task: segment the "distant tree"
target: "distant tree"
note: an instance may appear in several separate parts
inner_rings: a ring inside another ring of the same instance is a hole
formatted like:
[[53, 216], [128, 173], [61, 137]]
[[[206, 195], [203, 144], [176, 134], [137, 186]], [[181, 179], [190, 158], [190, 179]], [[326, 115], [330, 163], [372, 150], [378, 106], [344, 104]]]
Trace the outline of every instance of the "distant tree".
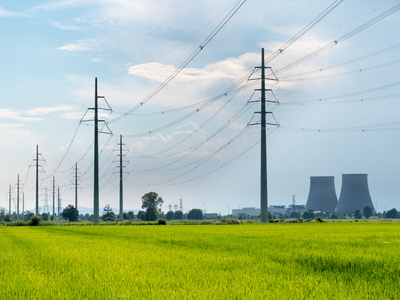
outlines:
[[189, 211], [187, 216], [188, 220], [202, 220], [203, 218], [203, 213], [201, 209], [193, 209]]
[[338, 219], [339, 217], [339, 215], [335, 212], [333, 212], [330, 217], [330, 219]]
[[101, 220], [104, 221], [112, 222], [116, 220], [116, 216], [109, 204], [106, 204], [106, 205], [103, 210], [103, 215], [101, 216]]
[[135, 216], [133, 211], [129, 211], [128, 214], [131, 220], [132, 220], [136, 217]]
[[5, 209], [2, 208], [0, 211], [0, 222], [4, 222], [5, 221], [5, 217], [6, 213], [5, 214]]
[[10, 214], [9, 216], [8, 214], [4, 216], [6, 217], [4, 218], [5, 222], [11, 222]]
[[354, 212], [354, 218], [357, 219], [362, 219], [362, 213], [360, 209], [356, 209]]
[[131, 218], [129, 214], [125, 212], [123, 212], [123, 219], [126, 220], [131, 220]]
[[173, 220], [174, 219], [174, 215], [175, 215], [173, 211], [169, 211], [168, 213], [167, 211], [166, 218], [168, 220]]
[[246, 213], [245, 215], [242, 211], [241, 213], [238, 214], [237, 219], [239, 220], [243, 220], [247, 219]]
[[311, 209], [306, 210], [308, 211], [303, 212], [302, 217], [305, 219], [313, 219], [315, 218], [315, 214], [313, 210]]
[[31, 218], [32, 217], [36, 214], [32, 213], [34, 212], [26, 211], [25, 218], [25, 220], [30, 220]]
[[[301, 218], [301, 213], [299, 212], [291, 212], [290, 214], [290, 218], [297, 218], [297, 219]], [[280, 218], [282, 219], [285, 217]]]
[[397, 218], [398, 216], [398, 211], [394, 208], [386, 212], [386, 218]]
[[174, 215], [174, 219], [177, 220], [182, 220], [184, 217], [184, 215], [182, 211], [180, 210], [179, 210], [175, 212]]
[[137, 219], [144, 221], [145, 219], [145, 211], [139, 211], [137, 215]]
[[142, 197], [142, 208], [146, 210], [145, 215], [145, 220], [148, 221], [156, 221], [161, 214], [161, 206], [163, 202], [163, 199], [155, 192], [149, 192]]
[[373, 215], [374, 211], [372, 207], [370, 206], [365, 206], [363, 210], [363, 214], [366, 219], [368, 219]]
[[72, 205], [68, 205], [62, 212], [61, 216], [65, 219], [69, 220], [71, 222], [77, 221], [79, 216], [79, 213], [77, 209]]
[[42, 213], [42, 215], [41, 216], [43, 221], [49, 221], [50, 217], [48, 213]]

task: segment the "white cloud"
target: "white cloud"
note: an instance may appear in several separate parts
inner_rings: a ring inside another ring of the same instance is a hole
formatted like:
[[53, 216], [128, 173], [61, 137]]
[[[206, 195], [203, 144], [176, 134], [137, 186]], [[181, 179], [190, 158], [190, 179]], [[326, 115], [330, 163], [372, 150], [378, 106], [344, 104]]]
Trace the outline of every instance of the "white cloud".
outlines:
[[102, 62], [105, 60], [102, 58], [92, 58], [91, 61], [97, 63]]
[[20, 13], [10, 11], [6, 10], [1, 7], [0, 8], [0, 17], [13, 17], [22, 16], [22, 14]]
[[74, 107], [66, 106], [64, 107], [45, 107], [37, 108], [27, 111], [25, 114], [29, 116], [37, 116], [58, 112], [70, 111], [74, 109]]
[[12, 119], [22, 121], [40, 121], [43, 119], [39, 118], [35, 118], [27, 117], [23, 116], [23, 112], [8, 110], [10, 109], [0, 109], [0, 119]]
[[16, 128], [19, 128], [24, 126], [21, 124], [10, 124], [4, 123], [6, 124], [0, 124], [0, 129]]
[[[236, 77], [246, 73], [246, 62], [250, 57], [254, 57], [254, 54], [247, 54], [238, 58], [229, 58], [225, 60], [205, 66], [204, 68], [189, 68], [183, 69], [175, 79], [175, 81], [182, 82], [191, 82], [201, 80], [235, 79]], [[155, 62], [137, 65], [136, 65], [129, 68], [128, 73], [134, 75], [160, 82], [164, 82], [167, 78], [177, 70], [176, 66], [162, 64]]]
[[64, 46], [62, 46], [57, 49], [62, 50], [63, 50], [71, 52], [78, 52], [87, 51], [98, 50], [102, 47], [102, 43], [95, 39], [88, 39], [84, 40], [79, 40], [74, 43], [71, 43]]
[[62, 30], [75, 31], [81, 30], [82, 28], [78, 26], [72, 25], [65, 25], [58, 23], [60, 22], [55, 22], [53, 25], [58, 28]]
[[83, 116], [81, 112], [72, 112], [68, 113], [64, 113], [59, 116], [61, 118], [69, 120], [78, 120], [82, 119], [82, 115]]

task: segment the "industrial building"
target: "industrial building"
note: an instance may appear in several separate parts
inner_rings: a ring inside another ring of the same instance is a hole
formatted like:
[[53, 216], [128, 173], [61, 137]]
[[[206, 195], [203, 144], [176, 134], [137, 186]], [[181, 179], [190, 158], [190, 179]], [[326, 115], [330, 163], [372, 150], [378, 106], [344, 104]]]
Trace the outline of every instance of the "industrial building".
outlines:
[[364, 207], [368, 206], [372, 207], [375, 211], [369, 190], [367, 174], [342, 174], [342, 186], [340, 195], [339, 200], [336, 211], [339, 213], [351, 213], [358, 209], [362, 210]]
[[330, 213], [335, 212], [338, 202], [334, 184], [334, 176], [318, 176], [316, 177], [310, 177], [310, 188], [308, 198], [306, 205], [306, 210], [312, 209], [314, 211], [321, 211]]
[[244, 207], [241, 209], [232, 209], [232, 216], [235, 217], [240, 216], [238, 215], [242, 213], [245, 214], [247, 216], [258, 216], [261, 214], [261, 210], [260, 208], [250, 207]]

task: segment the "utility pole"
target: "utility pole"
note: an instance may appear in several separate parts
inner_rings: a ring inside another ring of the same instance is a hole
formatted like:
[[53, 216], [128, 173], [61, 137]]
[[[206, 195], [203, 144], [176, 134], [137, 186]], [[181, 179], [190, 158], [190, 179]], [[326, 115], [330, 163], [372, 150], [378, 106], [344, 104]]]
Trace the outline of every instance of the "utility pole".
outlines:
[[12, 198], [11, 194], [12, 195], [11, 189], [11, 185], [9, 185], [9, 215], [11, 219], [11, 196]]
[[[94, 108], [89, 108], [89, 110], [94, 110], [94, 173], [93, 196], [93, 220], [94, 224], [99, 224], [99, 144], [98, 146], [99, 141], [98, 137], [99, 133], [99, 122], [103, 122], [107, 128], [109, 132], [101, 132], [104, 133], [112, 134], [105, 120], [99, 120], [98, 110], [100, 109], [113, 111], [112, 110], [104, 96], [98, 96], [98, 89], [97, 78], [95, 78], [95, 103]], [[98, 99], [104, 99], [108, 107], [109, 108], [103, 109], [105, 108], [99, 108], [98, 103]], [[85, 116], [79, 122], [84, 122], [88, 120], [83, 120]]]
[[78, 178], [77, 180], [78, 176], [78, 172], [77, 163], [75, 163], [75, 209], [78, 210]]
[[260, 185], [261, 189], [260, 193], [261, 197], [261, 222], [263, 223], [267, 222], [268, 216], [268, 202], [267, 179], [267, 156], [266, 149], [267, 151], [266, 144], [266, 106], [265, 83], [265, 71], [264, 52], [264, 48], [262, 48], [262, 54], [261, 77], [261, 171], [260, 178], [261, 180]]
[[122, 222], [123, 222], [123, 166], [122, 147], [122, 135], [120, 135], [120, 142], [119, 147], [120, 145], [120, 151], [119, 158], [120, 164], [119, 169], [120, 181], [119, 200], [120, 200], [119, 215], [119, 221]]
[[17, 221], [19, 221], [19, 200], [20, 190], [19, 181], [20, 183], [19, 177], [19, 173], [17, 176]]
[[53, 204], [53, 218], [55, 218], [55, 177], [53, 176], [52, 192]]
[[94, 119], [94, 190], [93, 194], [94, 208], [94, 224], [98, 224], [99, 222], [99, 168], [98, 145], [98, 95], [97, 82], [97, 78], [95, 78], [95, 96]]
[[119, 183], [120, 181], [119, 190], [119, 221], [122, 222], [123, 222], [123, 172], [124, 165], [123, 156], [124, 158], [123, 151], [123, 147], [124, 145], [122, 141], [122, 135], [120, 135], [119, 151]]
[[39, 214], [39, 161], [38, 156], [39, 158], [38, 148], [38, 144], [36, 147], [36, 206], [35, 215], [38, 216]]
[[60, 188], [58, 185], [58, 220], [61, 220], [60, 213]]
[[[269, 114], [273, 115], [271, 111], [267, 111], [266, 106], [267, 102], [272, 103], [279, 104], [279, 103], [271, 89], [266, 89], [266, 80], [271, 80], [278, 81], [278, 80], [270, 67], [265, 66], [264, 52], [264, 48], [262, 48], [261, 55], [261, 67], [256, 67], [261, 69], [261, 89], [259, 90], [261, 93], [261, 111], [256, 113], [261, 113], [261, 119], [260, 123], [250, 124], [251, 125], [261, 124], [261, 144], [260, 177], [260, 200], [261, 218], [261, 222], [264, 223], [268, 221], [268, 198], [267, 175], [267, 146], [266, 137], [267, 125], [272, 125], [279, 126], [279, 125], [275, 118], [276, 123], [267, 123], [266, 119], [266, 115]], [[265, 70], [268, 68], [274, 76], [274, 78], [266, 78]], [[274, 98], [273, 100], [266, 100], [266, 92], [271, 92]]]
[[24, 193], [23, 193], [22, 208], [22, 220], [25, 221], [24, 214], [24, 210], [25, 212], [24, 207]]
[[44, 209], [44, 213], [46, 210], [48, 214], [49, 212], [48, 197], [48, 188], [46, 185], [45, 190], [45, 194]]

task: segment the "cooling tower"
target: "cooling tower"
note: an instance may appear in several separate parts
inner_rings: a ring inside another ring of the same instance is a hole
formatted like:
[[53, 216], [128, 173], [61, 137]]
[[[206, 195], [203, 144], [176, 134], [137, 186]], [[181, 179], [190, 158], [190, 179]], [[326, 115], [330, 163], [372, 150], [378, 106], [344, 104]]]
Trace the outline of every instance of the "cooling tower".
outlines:
[[358, 209], [363, 210], [364, 207], [368, 206], [372, 207], [375, 211], [370, 195], [369, 191], [367, 178], [367, 174], [342, 174], [342, 186], [338, 204], [337, 209], [337, 213], [351, 213]]
[[337, 196], [335, 191], [334, 180], [334, 176], [320, 176], [316, 177], [310, 177], [310, 189], [308, 199], [306, 205], [306, 210], [311, 209], [315, 211], [334, 212], [338, 203]]

